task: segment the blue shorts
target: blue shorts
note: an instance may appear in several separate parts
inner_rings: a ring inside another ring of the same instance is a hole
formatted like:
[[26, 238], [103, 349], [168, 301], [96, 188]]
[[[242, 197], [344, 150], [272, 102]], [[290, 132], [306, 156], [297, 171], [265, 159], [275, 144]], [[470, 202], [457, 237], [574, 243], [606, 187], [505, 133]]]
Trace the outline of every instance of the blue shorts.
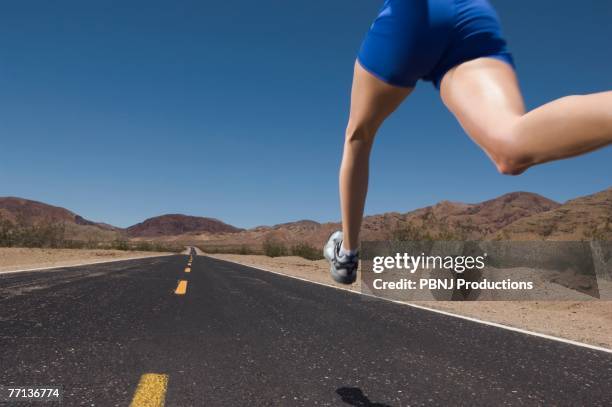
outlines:
[[514, 67], [512, 56], [507, 50], [506, 43], [502, 36], [499, 19], [496, 12], [487, 0], [386, 0], [378, 16], [372, 25], [359, 51], [358, 60], [362, 67], [383, 81], [395, 86], [406, 87], [414, 87], [419, 79], [432, 82], [438, 88], [445, 73], [452, 68], [464, 62], [481, 57], [490, 57], [502, 60]]

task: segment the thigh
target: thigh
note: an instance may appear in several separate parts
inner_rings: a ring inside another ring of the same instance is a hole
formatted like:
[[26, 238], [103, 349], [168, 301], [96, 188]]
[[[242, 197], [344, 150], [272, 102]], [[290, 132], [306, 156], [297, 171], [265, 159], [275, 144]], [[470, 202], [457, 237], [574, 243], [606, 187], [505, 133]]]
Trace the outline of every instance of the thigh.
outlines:
[[394, 86], [384, 82], [367, 71], [357, 61], [355, 64], [351, 96], [351, 101], [349, 125], [349, 129], [366, 128], [372, 135], [382, 123], [402, 102], [408, 95], [412, 92], [413, 88], [401, 87]]
[[492, 134], [502, 138], [506, 132], [525, 112], [523, 99], [514, 70], [508, 63], [492, 58], [484, 57], [465, 62], [449, 70], [442, 79], [440, 90], [442, 101], [454, 115], [471, 138], [486, 150], [492, 147]]

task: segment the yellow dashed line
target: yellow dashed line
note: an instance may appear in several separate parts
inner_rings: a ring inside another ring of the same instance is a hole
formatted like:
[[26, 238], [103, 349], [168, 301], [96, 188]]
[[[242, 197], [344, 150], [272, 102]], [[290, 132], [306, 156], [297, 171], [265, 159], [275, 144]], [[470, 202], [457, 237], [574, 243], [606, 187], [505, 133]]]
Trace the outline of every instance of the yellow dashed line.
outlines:
[[187, 281], [185, 280], [179, 280], [178, 285], [175, 291], [175, 294], [178, 295], [183, 295], [186, 293], [187, 287]]
[[164, 406], [168, 380], [168, 375], [149, 373], [142, 375], [132, 400], [130, 407], [162, 407]]
[[189, 267], [188, 267], [183, 270], [187, 273], [191, 272], [191, 268]]

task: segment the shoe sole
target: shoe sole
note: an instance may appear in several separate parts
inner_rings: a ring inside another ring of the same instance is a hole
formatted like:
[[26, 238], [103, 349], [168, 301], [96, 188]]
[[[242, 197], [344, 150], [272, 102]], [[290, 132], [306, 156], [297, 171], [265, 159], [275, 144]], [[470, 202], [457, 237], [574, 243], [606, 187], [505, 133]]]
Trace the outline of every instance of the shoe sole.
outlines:
[[356, 271], [350, 275], [348, 276], [342, 276], [337, 274], [333, 266], [331, 266], [330, 269], [330, 273], [334, 281], [339, 282], [337, 283], [348, 285], [352, 284], [356, 281], [357, 273]]

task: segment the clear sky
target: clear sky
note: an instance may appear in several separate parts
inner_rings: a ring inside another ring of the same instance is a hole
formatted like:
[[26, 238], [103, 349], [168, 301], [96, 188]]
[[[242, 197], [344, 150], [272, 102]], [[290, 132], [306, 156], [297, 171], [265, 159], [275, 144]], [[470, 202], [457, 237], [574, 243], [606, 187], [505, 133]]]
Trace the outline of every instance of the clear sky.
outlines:
[[[320, 221], [339, 220], [337, 179], [353, 64], [359, 44], [382, 2], [373, 0], [247, 1], [42, 1], [21, 0], [0, 3], [0, 196], [19, 196], [66, 207], [90, 219], [126, 226], [159, 214], [178, 213], [216, 217], [242, 228], [308, 218]], [[612, 186], [612, 149], [532, 169], [518, 178], [501, 176], [445, 110], [431, 84], [423, 82], [380, 132], [373, 156], [367, 212], [406, 211], [442, 200], [476, 202], [515, 190], [531, 191], [562, 201]], [[611, 4], [609, 0], [570, 1], [566, 0], [494, 0], [516, 63], [529, 108], [567, 94], [612, 89]]]

